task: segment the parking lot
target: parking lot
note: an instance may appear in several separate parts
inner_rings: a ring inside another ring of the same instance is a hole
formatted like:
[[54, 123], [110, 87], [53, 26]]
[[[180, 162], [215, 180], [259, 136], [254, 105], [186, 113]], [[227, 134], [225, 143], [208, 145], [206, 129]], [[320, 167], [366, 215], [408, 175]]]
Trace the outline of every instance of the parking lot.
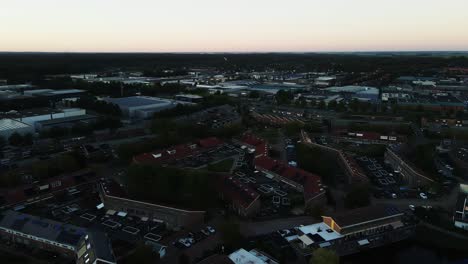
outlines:
[[250, 185], [252, 188], [256, 189], [260, 196], [262, 206], [258, 215], [256, 216], [259, 218], [271, 218], [291, 215], [291, 211], [297, 204], [299, 199], [303, 205], [303, 194], [299, 192], [287, 184], [272, 179], [272, 177], [262, 172], [250, 169], [246, 164], [242, 164], [242, 166], [235, 169], [233, 176], [239, 179], [242, 183]]
[[112, 210], [106, 210], [101, 203], [97, 193], [93, 192], [81, 192], [73, 195], [65, 194], [59, 197], [54, 197], [46, 201], [29, 206], [22, 210], [26, 213], [31, 213], [66, 223], [86, 228], [98, 229], [107, 233], [112, 243], [128, 245], [126, 247], [135, 245], [141, 242], [158, 242], [173, 233], [166, 229], [165, 223], [157, 219], [151, 219], [147, 217], [133, 217], [124, 212], [119, 212]]
[[381, 196], [388, 198], [396, 198], [395, 195], [400, 192], [400, 188], [401, 180], [400, 175], [398, 171], [394, 171], [386, 164], [382, 160], [377, 158], [373, 158], [365, 156], [361, 156], [356, 159], [360, 166], [364, 169], [366, 173], [373, 185], [377, 187], [376, 197]]

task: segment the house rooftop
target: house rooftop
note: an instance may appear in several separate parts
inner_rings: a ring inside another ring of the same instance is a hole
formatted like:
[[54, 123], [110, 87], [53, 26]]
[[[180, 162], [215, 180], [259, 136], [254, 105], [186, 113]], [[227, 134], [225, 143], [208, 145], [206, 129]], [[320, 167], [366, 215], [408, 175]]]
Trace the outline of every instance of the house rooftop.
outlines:
[[72, 246], [76, 247], [86, 233], [85, 229], [75, 226], [58, 222], [52, 220], [8, 210], [4, 212], [0, 215], [0, 227], [29, 235]]

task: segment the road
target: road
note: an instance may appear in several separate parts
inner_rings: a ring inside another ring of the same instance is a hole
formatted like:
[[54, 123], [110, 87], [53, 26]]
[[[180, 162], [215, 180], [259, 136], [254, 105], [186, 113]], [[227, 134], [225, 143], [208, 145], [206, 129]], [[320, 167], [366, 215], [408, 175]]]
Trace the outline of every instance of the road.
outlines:
[[295, 227], [302, 225], [306, 225], [316, 223], [318, 219], [308, 216], [300, 216], [302, 217], [284, 218], [259, 222], [240, 222], [240, 229], [241, 233], [245, 236], [255, 236], [267, 234], [271, 233], [275, 231], [283, 229], [287, 229]]
[[439, 207], [451, 212], [454, 208], [457, 200], [458, 194], [458, 188], [454, 188], [449, 194], [437, 199], [422, 199], [418, 198], [410, 199], [380, 199], [372, 198], [372, 204], [389, 204], [394, 205], [403, 210], [408, 209], [408, 205], [421, 206], [426, 206]]

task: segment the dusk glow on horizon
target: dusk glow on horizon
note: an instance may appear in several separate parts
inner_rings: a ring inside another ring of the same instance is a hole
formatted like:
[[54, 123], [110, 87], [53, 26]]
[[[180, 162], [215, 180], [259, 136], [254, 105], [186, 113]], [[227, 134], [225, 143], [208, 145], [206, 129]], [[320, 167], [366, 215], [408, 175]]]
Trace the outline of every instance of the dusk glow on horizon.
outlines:
[[468, 50], [468, 1], [464, 0], [314, 0], [238, 0], [234, 1], [204, 0], [173, 0], [169, 1], [151, 0], [16, 0], [2, 2], [0, 9], [0, 51], [89, 52], [262, 52], [379, 51]]

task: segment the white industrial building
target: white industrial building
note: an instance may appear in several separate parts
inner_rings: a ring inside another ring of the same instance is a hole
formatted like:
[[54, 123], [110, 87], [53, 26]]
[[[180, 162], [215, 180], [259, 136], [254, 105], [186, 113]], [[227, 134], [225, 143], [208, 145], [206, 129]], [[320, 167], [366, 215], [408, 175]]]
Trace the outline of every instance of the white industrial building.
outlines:
[[134, 97], [114, 98], [103, 98], [103, 100], [109, 103], [112, 103], [118, 106], [126, 117], [138, 119], [143, 119], [150, 118], [153, 114], [157, 112], [175, 107], [178, 103], [172, 100], [160, 98], [144, 96], [132, 96]]
[[4, 119], [0, 119], [0, 137], [3, 137], [4, 139], [8, 139], [12, 134], [16, 132], [23, 135], [26, 134], [30, 133], [34, 133], [34, 130], [32, 126], [22, 122], [12, 119], [6, 118], [2, 118]]
[[58, 109], [40, 108], [37, 109], [31, 109], [19, 112], [9, 112], [6, 117], [28, 125], [38, 131], [38, 122], [45, 121], [60, 119], [81, 116], [86, 116], [86, 109], [74, 108]]

